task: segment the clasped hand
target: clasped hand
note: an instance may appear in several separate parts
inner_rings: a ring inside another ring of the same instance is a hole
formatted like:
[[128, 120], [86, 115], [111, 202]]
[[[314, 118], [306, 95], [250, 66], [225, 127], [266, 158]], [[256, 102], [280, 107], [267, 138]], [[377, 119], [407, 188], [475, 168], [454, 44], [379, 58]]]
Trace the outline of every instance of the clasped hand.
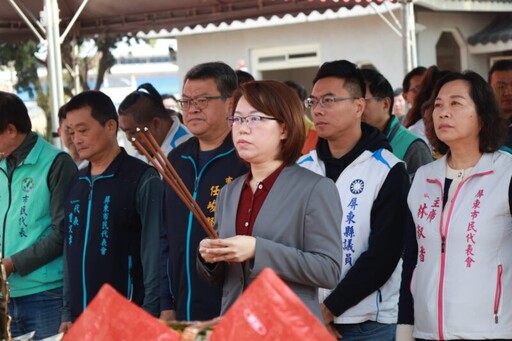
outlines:
[[254, 258], [256, 243], [256, 237], [238, 235], [236, 236], [223, 239], [203, 239], [199, 245], [199, 253], [206, 263], [224, 262], [235, 263], [239, 263]]

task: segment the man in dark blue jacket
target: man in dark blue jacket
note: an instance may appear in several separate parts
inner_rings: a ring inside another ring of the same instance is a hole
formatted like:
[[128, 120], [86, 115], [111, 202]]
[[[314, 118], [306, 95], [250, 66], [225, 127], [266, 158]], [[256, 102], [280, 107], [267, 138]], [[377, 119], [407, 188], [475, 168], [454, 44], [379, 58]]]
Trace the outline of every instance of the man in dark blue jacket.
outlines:
[[[212, 62], [198, 65], [189, 70], [185, 77], [180, 105], [183, 111], [184, 124], [194, 136], [170, 152], [169, 159], [204, 213], [213, 226], [216, 198], [222, 186], [248, 171], [247, 167], [239, 160], [234, 148], [229, 127], [225, 119], [233, 114], [233, 95], [238, 85], [236, 73], [227, 65], [220, 62]], [[161, 290], [161, 318], [167, 320], [173, 319], [182, 320], [205, 320], [219, 316], [222, 293], [221, 288], [210, 287], [199, 278], [196, 272], [196, 255], [199, 242], [207, 236], [200, 226], [198, 222], [170, 187], [166, 186], [164, 196], [164, 224], [167, 235], [162, 237], [162, 268], [167, 273], [162, 277]]]
[[72, 182], [69, 193], [64, 205], [66, 214], [64, 260], [64, 304], [61, 331], [65, 331], [95, 296], [103, 284], [108, 283], [121, 294], [130, 299], [155, 317], [159, 315], [159, 237], [160, 233], [163, 187], [159, 176], [155, 169], [127, 154], [117, 143], [118, 117], [114, 105], [108, 96], [98, 91], [87, 91], [73, 97], [66, 105], [66, 116], [74, 144], [81, 159], [89, 160], [89, 166], [80, 171]]

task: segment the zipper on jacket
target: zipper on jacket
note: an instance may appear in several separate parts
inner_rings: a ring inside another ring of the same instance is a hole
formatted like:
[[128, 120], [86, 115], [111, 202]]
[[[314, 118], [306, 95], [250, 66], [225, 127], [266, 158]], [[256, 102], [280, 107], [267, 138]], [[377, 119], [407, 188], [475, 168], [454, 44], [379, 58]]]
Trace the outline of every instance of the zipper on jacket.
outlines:
[[501, 293], [501, 280], [502, 276], [503, 268], [501, 264], [499, 264], [497, 270], [497, 275], [496, 288], [494, 306], [494, 316], [495, 324], [498, 324], [499, 320], [498, 314], [500, 305]]
[[382, 293], [380, 288], [378, 288], [376, 294], [376, 316], [375, 321], [378, 322], [379, 320], [380, 308], [380, 304], [381, 304], [383, 300], [382, 299]]
[[[450, 203], [446, 224], [443, 221], [443, 215], [441, 212], [440, 225], [441, 247], [441, 259], [438, 292], [438, 332], [440, 340], [444, 340], [444, 327], [443, 323], [444, 319], [443, 313], [444, 287], [445, 267], [446, 259], [446, 245], [447, 243], [446, 238], [448, 234], [448, 228], [456, 201], [461, 190], [465, 183], [475, 176], [481, 176], [493, 173], [493, 171], [488, 171], [484, 172], [478, 173], [469, 176], [458, 185], [451, 202]], [[442, 199], [444, 196], [444, 188], [440, 181], [436, 179], [427, 179], [427, 183], [437, 184], [440, 189]], [[442, 206], [445, 204], [442, 201]]]
[[88, 176], [81, 177], [77, 180], [85, 180], [89, 185], [88, 205], [87, 210], [86, 228], [85, 232], [83, 248], [82, 257], [82, 279], [83, 301], [83, 310], [85, 311], [87, 304], [87, 296], [86, 275], [85, 271], [86, 267], [86, 259], [88, 239], [90, 227], [92, 204], [93, 191], [94, 183], [98, 180], [106, 178], [110, 178], [115, 175], [111, 175], [99, 176], [92, 180]]
[[131, 274], [132, 266], [132, 256], [128, 256], [128, 273], [127, 292], [127, 299], [131, 301], [132, 299], [132, 278]]
[[[186, 315], [187, 321], [191, 321], [191, 310], [192, 288], [190, 268], [190, 241], [191, 237], [192, 225], [194, 217], [192, 212], [189, 210], [189, 217], [187, 226], [186, 247], [185, 255], [186, 257], [185, 262], [186, 266], [187, 286], [187, 292]], [[199, 183], [202, 175], [205, 169], [215, 160], [230, 154], [234, 151], [234, 147], [228, 151], [215, 156], [206, 163], [198, 173], [196, 164], [193, 158], [189, 156], [182, 155], [181, 158], [185, 159], [190, 161], [193, 167], [195, 175], [194, 186], [194, 190], [192, 194], [193, 199], [196, 200]]]
[[86, 228], [85, 232], [83, 248], [82, 257], [82, 279], [83, 301], [82, 299], [83, 305], [83, 310], [85, 311], [87, 304], [87, 292], [86, 279], [85, 266], [87, 247], [89, 231], [90, 224], [90, 220], [92, 205], [92, 201], [93, 183], [88, 177], [83, 177], [78, 180], [84, 180], [88, 182], [89, 186], [89, 191], [86, 223]]
[[92, 199], [92, 186], [93, 186], [91, 182], [89, 186], [90, 187], [89, 190], [89, 194], [88, 199], [89, 203]]
[[[443, 316], [443, 295], [444, 279], [444, 275], [446, 256], [446, 239], [448, 224], [444, 230], [443, 214], [441, 213], [440, 217], [439, 226], [439, 233], [441, 237], [441, 258], [439, 280], [437, 296], [437, 324], [439, 339], [444, 341]], [[444, 197], [444, 190], [443, 186], [439, 180], [435, 179], [436, 180], [427, 179], [427, 182], [437, 185], [440, 189], [441, 207], [444, 207], [444, 203], [442, 198]], [[450, 211], [453, 210], [453, 200], [449, 209]], [[447, 221], [451, 218], [449, 213]], [[456, 197], [457, 191], [454, 197]]]
[[6, 176], [8, 181], [8, 204], [4, 217], [2, 235], [2, 242], [1, 253], [0, 255], [3, 259], [5, 256], [5, 238], [6, 228], [7, 218], [12, 202], [12, 196], [11, 181], [12, 179], [8, 177], [7, 173], [2, 170]]
[[[187, 290], [186, 313], [186, 320], [189, 321], [191, 320], [191, 310], [190, 306], [191, 302], [192, 289], [190, 269], [190, 259], [189, 255], [190, 251], [190, 247], [191, 231], [193, 219], [193, 215], [191, 211], [189, 211], [189, 216], [187, 226], [186, 242], [185, 247], [185, 261], [187, 284]], [[192, 195], [193, 199], [196, 200], [198, 179], [197, 167], [195, 162], [192, 157], [188, 156], [181, 158], [187, 159], [191, 162], [194, 170], [194, 191]]]

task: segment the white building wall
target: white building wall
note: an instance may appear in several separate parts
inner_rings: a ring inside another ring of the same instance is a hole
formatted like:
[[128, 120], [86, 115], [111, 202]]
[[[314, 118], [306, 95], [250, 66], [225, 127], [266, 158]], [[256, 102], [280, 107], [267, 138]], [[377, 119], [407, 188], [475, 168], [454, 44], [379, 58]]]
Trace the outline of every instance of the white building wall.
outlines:
[[322, 62], [340, 59], [346, 59], [356, 63], [372, 63], [391, 83], [395, 87], [401, 84], [403, 76], [402, 39], [395, 33], [376, 15], [359, 17], [338, 19], [270, 27], [183, 36], [178, 36], [178, 52], [179, 78], [182, 79], [188, 70], [196, 64], [211, 61], [223, 61], [237, 70], [241, 59], [246, 61], [249, 72], [253, 72], [250, 57], [252, 49], [316, 44], [320, 44], [320, 58]]
[[[492, 20], [495, 14], [491, 13], [465, 13], [433, 12], [422, 12], [416, 13], [416, 22], [425, 27], [425, 29], [417, 33], [418, 57], [418, 65], [428, 67], [436, 64], [436, 44], [443, 32], [453, 30], [458, 30], [463, 38], [464, 42], [467, 42], [467, 38], [480, 31]], [[465, 55], [461, 57], [466, 59], [467, 68], [479, 73], [485, 78], [489, 67], [489, 59], [487, 55], [478, 55], [469, 53], [467, 47], [467, 43], [465, 43]]]
[[[404, 76], [402, 38], [395, 33], [376, 15], [370, 15], [261, 28], [178, 36], [178, 51], [179, 77], [181, 81], [188, 69], [199, 63], [210, 61], [223, 61], [237, 70], [240, 60], [246, 61], [249, 72], [255, 73], [250, 57], [252, 50], [270, 48], [317, 44], [320, 46], [319, 54], [322, 62], [340, 59], [346, 59], [356, 63], [371, 63], [389, 80], [393, 87], [400, 87]], [[456, 31], [461, 43], [461, 64], [464, 69], [471, 69], [485, 77], [489, 66], [489, 54], [470, 54], [466, 42], [468, 37], [482, 30], [494, 17], [495, 13], [447, 12], [434, 12], [421, 10], [416, 12], [418, 65], [429, 67], [436, 64], [436, 43], [444, 31]], [[400, 11], [395, 11], [395, 16], [400, 17]]]

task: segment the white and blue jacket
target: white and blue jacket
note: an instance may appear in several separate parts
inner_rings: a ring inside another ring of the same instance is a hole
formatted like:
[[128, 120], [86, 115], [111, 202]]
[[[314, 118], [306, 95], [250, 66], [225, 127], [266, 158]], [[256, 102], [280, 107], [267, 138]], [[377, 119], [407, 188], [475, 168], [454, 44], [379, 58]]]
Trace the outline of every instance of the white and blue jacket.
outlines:
[[[364, 136], [354, 149], [360, 148], [360, 154], [352, 154], [353, 160], [348, 160], [347, 164], [335, 182], [339, 192], [344, 214], [341, 227], [343, 261], [340, 282], [334, 290], [320, 289], [320, 300], [336, 317], [335, 324], [348, 324], [361, 323], [370, 320], [388, 324], [396, 323], [398, 311], [397, 307], [400, 284], [401, 265], [400, 258], [403, 246], [403, 237], [406, 221], [404, 212], [407, 210], [406, 201], [408, 186], [408, 177], [403, 163], [388, 150], [383, 148], [366, 149]], [[318, 156], [316, 149], [299, 160], [298, 164], [320, 175], [326, 175], [326, 165]], [[381, 145], [389, 148], [388, 142], [382, 137], [376, 137], [376, 133], [369, 132], [366, 139], [375, 137], [377, 141], [372, 147]], [[318, 143], [326, 145], [325, 140]], [[378, 139], [384, 139], [380, 145]]]

